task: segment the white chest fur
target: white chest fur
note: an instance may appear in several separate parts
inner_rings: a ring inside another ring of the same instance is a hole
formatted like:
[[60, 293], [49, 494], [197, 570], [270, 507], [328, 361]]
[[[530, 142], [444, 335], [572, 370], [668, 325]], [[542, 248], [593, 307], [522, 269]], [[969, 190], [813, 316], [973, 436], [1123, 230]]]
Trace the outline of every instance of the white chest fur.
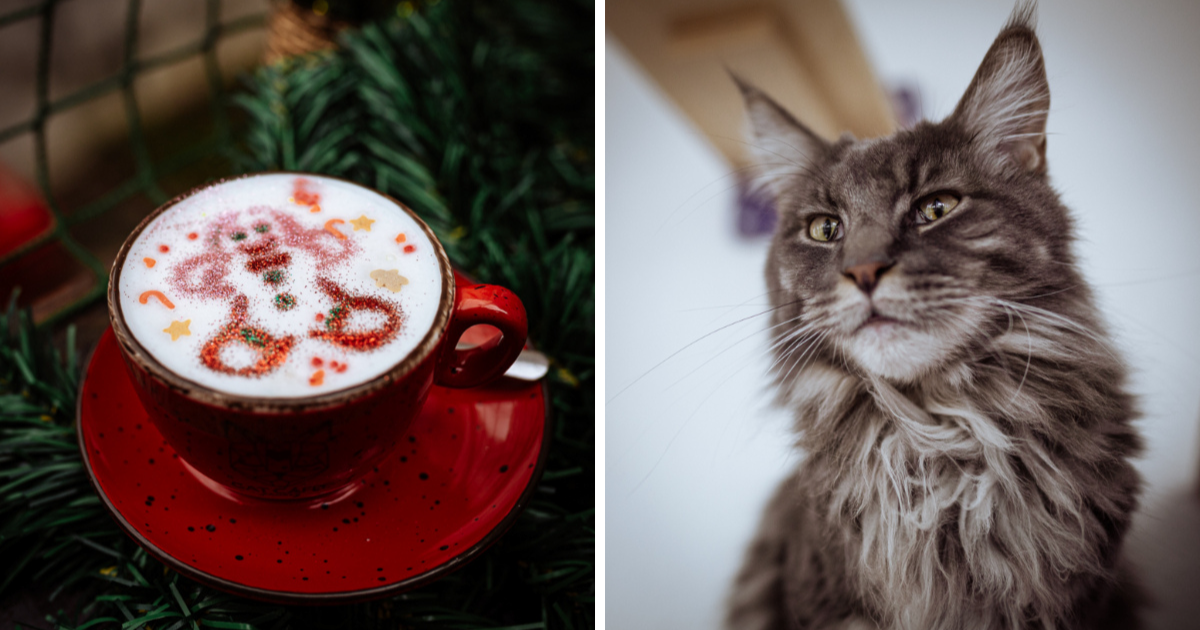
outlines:
[[1027, 424], [1009, 419], [1001, 430], [1000, 415], [1017, 411], [1037, 415], [1042, 412], [1015, 393], [1011, 409], [981, 409], [969, 390], [947, 390], [915, 401], [883, 382], [869, 384], [873, 404], [855, 406], [838, 424], [853, 433], [857, 451], [833, 488], [827, 514], [845, 534], [848, 547], [859, 552], [850, 569], [865, 600], [897, 621], [897, 628], [1007, 628], [1032, 614], [1050, 623], [1069, 605], [1063, 579], [1082, 570], [1094, 570], [1097, 528], [1086, 512], [1076, 483], [1056, 462], [1044, 446], [1021, 429]]

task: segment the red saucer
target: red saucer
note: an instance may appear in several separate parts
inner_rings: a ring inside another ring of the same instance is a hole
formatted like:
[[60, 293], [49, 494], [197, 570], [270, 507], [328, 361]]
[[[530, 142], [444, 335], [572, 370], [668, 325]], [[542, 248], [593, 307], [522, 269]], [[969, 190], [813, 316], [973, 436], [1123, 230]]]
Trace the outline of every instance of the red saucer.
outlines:
[[459, 390], [436, 387], [399, 450], [360, 483], [338, 496], [307, 502], [269, 502], [237, 496], [196, 475], [173, 451], [147, 417], [131, 385], [111, 329], [101, 339], [89, 363], [80, 395], [77, 431], [85, 465], [101, 499], [123, 529], [147, 551], [182, 574], [219, 589], [252, 598], [283, 603], [344, 603], [386, 596], [423, 585], [449, 573], [482, 552], [509, 527], [532, 494], [544, 462], [548, 419], [543, 384], [503, 380], [489, 387]]

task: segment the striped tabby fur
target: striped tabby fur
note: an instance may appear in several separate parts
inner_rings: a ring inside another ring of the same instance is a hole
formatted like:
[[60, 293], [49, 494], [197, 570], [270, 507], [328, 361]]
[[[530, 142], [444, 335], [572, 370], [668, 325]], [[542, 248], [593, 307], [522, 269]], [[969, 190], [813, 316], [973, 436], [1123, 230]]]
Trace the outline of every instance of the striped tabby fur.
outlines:
[[[1072, 252], [1073, 227], [1069, 214], [1047, 181], [1044, 131], [1050, 95], [1029, 5], [1023, 5], [1002, 29], [954, 113], [941, 123], [925, 123], [880, 140], [823, 142], [759, 91], [742, 84], [764, 186], [774, 194], [781, 219], [766, 269], [773, 302], [774, 375], [780, 403], [793, 410], [804, 462], [775, 493], [733, 589], [726, 626], [744, 630], [810, 628], [917, 630], [1136, 627], [1133, 607], [1137, 589], [1122, 561], [1121, 546], [1137, 503], [1140, 479], [1128, 460], [1139, 451], [1134, 400], [1125, 390], [1126, 367], [1112, 346]], [[943, 190], [962, 197], [957, 208], [934, 223], [914, 222], [914, 203]], [[807, 229], [816, 215], [837, 216], [845, 230], [839, 241], [816, 242]], [[873, 287], [862, 289], [848, 269], [867, 260], [882, 265]], [[892, 319], [870, 326], [870, 317]]]

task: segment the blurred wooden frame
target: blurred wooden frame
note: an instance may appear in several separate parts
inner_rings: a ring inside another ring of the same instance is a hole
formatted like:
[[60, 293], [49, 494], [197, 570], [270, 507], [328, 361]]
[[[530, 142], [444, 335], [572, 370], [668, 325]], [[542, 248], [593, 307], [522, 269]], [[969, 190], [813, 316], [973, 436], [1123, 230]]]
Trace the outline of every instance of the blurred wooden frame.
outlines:
[[887, 95], [877, 83], [839, 0], [609, 0], [606, 6], [606, 27], [734, 165], [745, 165], [744, 114], [740, 96], [727, 71], [732, 71], [766, 92], [811, 129], [830, 140], [848, 130], [860, 139], [890, 134], [895, 125]]

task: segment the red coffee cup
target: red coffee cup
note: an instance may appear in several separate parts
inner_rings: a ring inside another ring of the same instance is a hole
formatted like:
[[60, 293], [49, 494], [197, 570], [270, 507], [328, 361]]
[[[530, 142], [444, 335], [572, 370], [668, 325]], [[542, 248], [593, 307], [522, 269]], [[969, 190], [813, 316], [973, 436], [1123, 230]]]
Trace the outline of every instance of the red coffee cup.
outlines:
[[[108, 305], [114, 332], [140, 400], [166, 440], [192, 470], [218, 490], [227, 489], [251, 498], [289, 500], [323, 497], [347, 489], [395, 449], [422, 406], [433, 384], [459, 388], [479, 386], [497, 378], [514, 362], [526, 341], [527, 325], [524, 307], [515, 294], [500, 286], [467, 283], [453, 271], [443, 248], [427, 225], [402, 203], [383, 196], [412, 217], [433, 245], [442, 281], [435, 319], [414, 350], [381, 375], [346, 389], [305, 397], [258, 397], [230, 394], [190, 380], [164, 366], [140, 344], [126, 322], [120, 300], [121, 272], [133, 244], [152, 221], [181, 201], [230, 179], [192, 190], [157, 209], [139, 224], [120, 249], [110, 275]], [[460, 350], [457, 343], [466, 330], [478, 324], [494, 326], [501, 334], [483, 345]], [[291, 175], [319, 180], [325, 176], [295, 173]]]

